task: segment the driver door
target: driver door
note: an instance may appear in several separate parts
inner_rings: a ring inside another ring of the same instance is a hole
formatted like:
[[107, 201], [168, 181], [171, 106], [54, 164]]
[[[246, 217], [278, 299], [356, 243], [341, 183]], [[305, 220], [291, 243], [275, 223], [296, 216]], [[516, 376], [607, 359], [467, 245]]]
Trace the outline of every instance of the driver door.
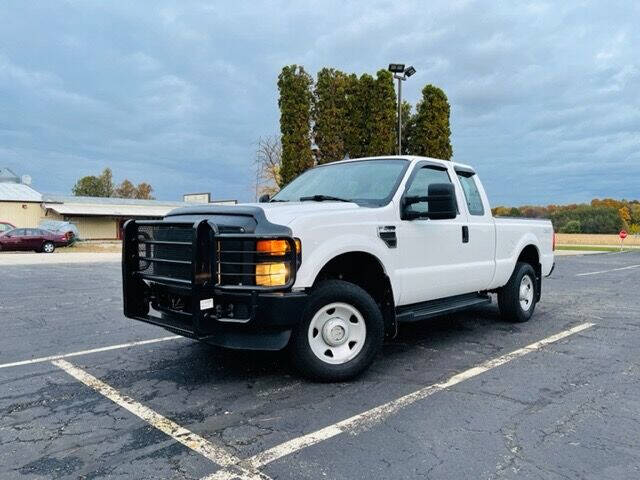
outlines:
[[3, 249], [10, 250], [22, 250], [22, 240], [25, 233], [25, 229], [15, 229], [5, 235], [5, 241], [3, 245]]
[[[421, 218], [410, 220], [401, 220], [398, 226], [398, 247], [401, 251], [401, 263], [400, 274], [402, 285], [402, 296], [399, 304], [406, 305], [462, 294], [469, 292], [465, 275], [464, 250], [467, 246], [463, 242], [463, 229], [467, 224], [466, 212], [461, 212], [458, 207], [457, 217], [452, 219], [433, 219]], [[461, 204], [461, 193], [458, 186], [452, 182], [448, 168], [439, 165], [429, 163], [416, 167], [407, 184], [404, 196], [426, 196], [429, 185], [433, 183], [449, 183], [455, 186], [457, 205]], [[410, 207], [413, 211], [424, 212], [428, 211], [428, 202], [414, 204]]]

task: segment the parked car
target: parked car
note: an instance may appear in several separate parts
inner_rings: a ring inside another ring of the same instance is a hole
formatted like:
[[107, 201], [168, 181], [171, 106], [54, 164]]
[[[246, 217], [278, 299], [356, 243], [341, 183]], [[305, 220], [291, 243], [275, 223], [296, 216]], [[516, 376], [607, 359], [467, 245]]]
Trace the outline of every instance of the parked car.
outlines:
[[33, 250], [37, 252], [48, 253], [53, 253], [56, 247], [66, 246], [69, 242], [65, 234], [56, 233], [37, 228], [18, 228], [0, 234], [0, 250], [5, 251], [24, 251]]
[[56, 233], [60, 233], [65, 235], [68, 241], [68, 245], [72, 245], [76, 240], [79, 240], [79, 234], [78, 229], [76, 225], [72, 223], [67, 221], [49, 220], [42, 220], [38, 226], [38, 228]]
[[369, 366], [381, 348], [384, 336], [394, 336], [403, 322], [413, 322], [493, 302], [490, 293], [496, 293], [500, 312], [507, 321], [524, 322], [530, 319], [541, 296], [542, 278], [552, 273], [554, 262], [554, 230], [549, 220], [494, 217], [480, 179], [472, 167], [448, 161], [413, 156], [354, 159], [320, 165], [300, 175], [266, 203], [231, 206], [207, 205], [178, 208], [159, 221], [129, 221], [125, 227], [123, 258], [124, 313], [127, 317], [157, 325], [178, 334], [227, 348], [277, 350], [288, 346], [293, 363], [306, 376], [325, 381], [341, 381], [356, 376]]
[[16, 228], [14, 225], [8, 222], [2, 221], [0, 221], [0, 233], [4, 233], [5, 232]]

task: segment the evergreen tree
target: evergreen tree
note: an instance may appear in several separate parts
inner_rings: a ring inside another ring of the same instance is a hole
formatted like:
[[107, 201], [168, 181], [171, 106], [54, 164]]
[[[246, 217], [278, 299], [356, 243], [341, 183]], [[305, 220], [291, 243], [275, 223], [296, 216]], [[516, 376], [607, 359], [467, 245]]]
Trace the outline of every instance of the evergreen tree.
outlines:
[[305, 72], [303, 67], [295, 65], [283, 67], [278, 79], [279, 99], [278, 103], [281, 114], [280, 119], [282, 154], [282, 163], [280, 175], [281, 186], [285, 185], [307, 169], [313, 166], [314, 161], [311, 149], [310, 129], [312, 96], [311, 87], [313, 82], [310, 76]]
[[445, 93], [439, 88], [429, 84], [422, 91], [422, 100], [418, 103], [415, 119], [415, 125], [409, 147], [412, 154], [448, 160], [452, 157], [452, 147], [450, 141], [450, 107]]
[[396, 105], [397, 105], [392, 73], [387, 70], [378, 70], [373, 86], [373, 90], [367, 93], [370, 99], [368, 116], [370, 119], [369, 131], [367, 133], [368, 141], [366, 147], [366, 152], [367, 156], [371, 156], [392, 155], [396, 149], [396, 132], [397, 116]]
[[314, 93], [313, 120], [314, 124], [313, 131], [315, 144], [318, 148], [317, 161], [321, 164], [343, 159], [347, 151], [345, 144], [345, 129], [348, 123], [347, 114], [347, 92], [350, 80], [346, 74], [331, 68], [324, 68], [318, 72]]
[[[402, 155], [412, 155], [411, 146], [413, 139], [413, 132], [415, 129], [415, 116], [412, 112], [412, 107], [410, 103], [403, 100], [401, 108], [402, 130]], [[397, 134], [397, 119], [396, 121], [396, 136]], [[398, 149], [396, 145], [394, 149]]]
[[355, 74], [349, 74], [346, 80], [346, 96], [347, 124], [344, 131], [344, 142], [346, 152], [350, 158], [356, 158], [362, 155], [362, 142], [361, 137], [362, 133], [363, 111], [361, 107], [360, 80]]
[[111, 169], [105, 168], [99, 176], [87, 176], [80, 178], [72, 188], [73, 195], [78, 196], [108, 197], [112, 196], [114, 188]]

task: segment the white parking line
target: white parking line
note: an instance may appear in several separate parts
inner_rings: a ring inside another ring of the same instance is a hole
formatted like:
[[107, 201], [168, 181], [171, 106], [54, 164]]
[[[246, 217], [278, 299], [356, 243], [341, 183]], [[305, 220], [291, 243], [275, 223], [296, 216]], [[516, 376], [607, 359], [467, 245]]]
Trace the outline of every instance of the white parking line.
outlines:
[[[414, 392], [319, 430], [288, 441], [257, 454], [242, 462], [241, 466], [253, 471], [283, 457], [346, 432], [356, 434], [382, 422], [400, 410], [422, 399], [528, 354], [540, 350], [545, 346], [592, 327], [594, 323], [584, 323], [556, 334], [494, 359], [486, 361], [465, 371], [452, 376], [448, 380], [425, 387]], [[235, 478], [231, 471], [222, 470], [202, 480], [227, 480]]]
[[576, 274], [576, 276], [586, 276], [599, 274], [630, 269], [640, 267], [640, 264], [636, 265], [632, 265], [624, 267], [616, 268], [607, 270], [591, 272]]
[[163, 337], [114, 345], [87, 350], [79, 351], [65, 354], [61, 354], [49, 356], [3, 364], [0, 364], [0, 369], [38, 363], [47, 362], [60, 359], [107, 351], [127, 348], [135, 346], [145, 345], [179, 339], [185, 337], [177, 336], [166, 336], [168, 337]]
[[181, 426], [131, 398], [120, 393], [114, 388], [65, 360], [59, 359], [51, 362], [56, 366], [62, 369], [71, 376], [135, 415], [183, 445], [222, 467], [232, 467], [236, 472], [235, 477], [251, 479], [269, 480], [269, 477], [258, 472], [252, 472], [237, 465], [242, 461], [222, 447], [214, 444], [202, 437]]

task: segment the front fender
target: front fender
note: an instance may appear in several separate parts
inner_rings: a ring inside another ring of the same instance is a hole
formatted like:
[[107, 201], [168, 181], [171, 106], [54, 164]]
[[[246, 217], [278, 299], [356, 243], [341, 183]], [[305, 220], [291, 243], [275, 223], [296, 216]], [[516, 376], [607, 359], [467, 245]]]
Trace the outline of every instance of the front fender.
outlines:
[[[336, 257], [343, 254], [353, 252], [362, 252], [367, 253], [377, 258], [386, 274], [390, 279], [393, 287], [393, 275], [388, 270], [389, 258], [391, 250], [380, 240], [380, 245], [373, 243], [370, 235], [354, 234], [343, 234], [320, 243], [315, 246], [307, 256], [304, 243], [303, 241], [302, 264], [297, 273], [296, 282], [293, 288], [307, 288], [313, 285], [317, 276], [325, 265], [331, 260]], [[397, 288], [393, 288], [394, 293]]]

